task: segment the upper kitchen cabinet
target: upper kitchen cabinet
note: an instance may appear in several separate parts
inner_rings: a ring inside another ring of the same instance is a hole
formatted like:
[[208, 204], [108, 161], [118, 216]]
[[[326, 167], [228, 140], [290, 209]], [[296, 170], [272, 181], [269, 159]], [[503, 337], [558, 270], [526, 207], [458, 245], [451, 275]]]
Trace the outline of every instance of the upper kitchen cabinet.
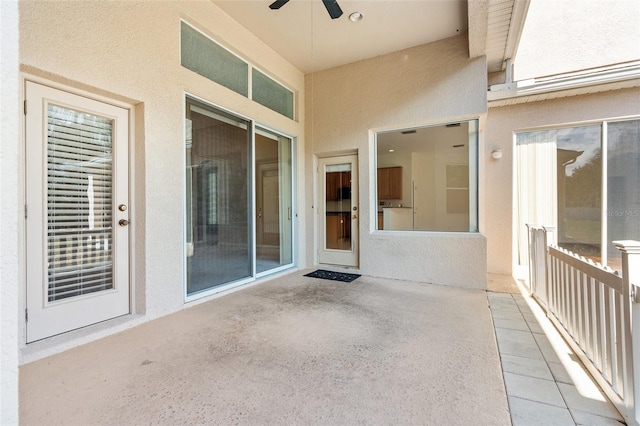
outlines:
[[402, 183], [402, 167], [396, 166], [398, 167], [385, 167], [377, 169], [377, 186], [378, 200], [399, 200], [403, 198]]
[[351, 171], [342, 171], [340, 172], [326, 172], [326, 200], [331, 201], [335, 201], [345, 199], [350, 199], [351, 177]]

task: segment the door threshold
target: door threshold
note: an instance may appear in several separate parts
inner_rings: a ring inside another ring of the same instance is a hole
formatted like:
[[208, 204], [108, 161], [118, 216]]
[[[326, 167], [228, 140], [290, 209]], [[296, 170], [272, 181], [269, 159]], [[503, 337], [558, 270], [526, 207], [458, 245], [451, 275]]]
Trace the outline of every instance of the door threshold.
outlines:
[[127, 314], [118, 317], [46, 338], [27, 344], [25, 343], [21, 346], [19, 354], [19, 365], [23, 365], [54, 355], [117, 333], [141, 324], [147, 321], [144, 314]]

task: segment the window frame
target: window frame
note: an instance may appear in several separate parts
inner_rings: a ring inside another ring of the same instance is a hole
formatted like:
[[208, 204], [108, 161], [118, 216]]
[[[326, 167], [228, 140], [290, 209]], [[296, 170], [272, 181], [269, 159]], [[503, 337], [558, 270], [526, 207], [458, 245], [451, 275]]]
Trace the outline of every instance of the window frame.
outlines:
[[[374, 207], [371, 214], [371, 232], [383, 232], [387, 234], [398, 232], [404, 235], [411, 233], [417, 233], [422, 235], [431, 233], [480, 234], [479, 207], [479, 185], [480, 177], [479, 173], [480, 167], [479, 160], [480, 134], [480, 126], [481, 118], [476, 115], [455, 120], [436, 121], [420, 125], [405, 127], [397, 127], [371, 130], [372, 138], [372, 160], [373, 170], [371, 174], [371, 202]], [[469, 197], [469, 218], [467, 230], [442, 230], [432, 229], [426, 230], [422, 229], [404, 230], [378, 229], [378, 209], [381, 205], [378, 199], [378, 169], [379, 165], [378, 156], [378, 148], [379, 136], [384, 134], [417, 131], [421, 129], [437, 127], [444, 127], [458, 123], [469, 123], [467, 142], [473, 137], [473, 143], [469, 143], [468, 155], [469, 177], [468, 185]]]
[[[202, 291], [189, 294], [187, 287], [187, 245], [189, 233], [187, 226], [187, 193], [186, 188], [187, 182], [186, 173], [183, 174], [182, 180], [183, 196], [182, 195], [183, 227], [182, 241], [183, 245], [182, 257], [183, 277], [183, 291], [184, 303], [189, 303], [253, 283], [260, 279], [297, 267], [298, 263], [297, 219], [298, 215], [297, 197], [298, 183], [297, 138], [291, 134], [278, 130], [271, 126], [208, 100], [191, 92], [183, 91], [182, 102], [183, 143], [186, 148], [187, 140], [186, 112], [188, 99], [192, 100], [223, 113], [248, 122], [247, 130], [251, 136], [249, 176], [248, 177], [251, 191], [249, 195], [248, 214], [254, 219], [250, 224], [249, 229], [251, 246], [251, 275], [239, 280], [221, 284]], [[262, 272], [256, 272], [256, 225], [255, 221], [256, 213], [254, 180], [257, 168], [255, 161], [255, 134], [260, 131], [267, 132], [289, 139], [291, 144], [291, 215], [292, 219], [291, 240], [291, 262]], [[182, 149], [182, 165], [186, 165], [186, 150]]]

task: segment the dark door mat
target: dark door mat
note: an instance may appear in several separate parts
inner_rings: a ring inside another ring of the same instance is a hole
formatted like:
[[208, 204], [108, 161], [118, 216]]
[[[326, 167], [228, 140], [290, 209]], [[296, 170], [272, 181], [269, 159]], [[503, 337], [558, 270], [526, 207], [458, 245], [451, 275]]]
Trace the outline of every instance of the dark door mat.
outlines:
[[331, 280], [345, 282], [352, 282], [362, 275], [356, 274], [342, 273], [319, 269], [313, 272], [304, 275], [304, 276]]

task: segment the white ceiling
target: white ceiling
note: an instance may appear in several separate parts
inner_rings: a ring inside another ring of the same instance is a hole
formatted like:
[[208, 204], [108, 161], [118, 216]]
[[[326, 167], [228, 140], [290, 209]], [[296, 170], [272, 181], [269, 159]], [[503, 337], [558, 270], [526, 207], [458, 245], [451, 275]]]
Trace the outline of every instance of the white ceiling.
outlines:
[[[279, 10], [270, 10], [269, 5], [274, 0], [210, 0], [304, 73], [326, 69], [461, 34], [467, 33], [467, 0], [337, 0], [344, 13], [339, 19], [331, 20], [321, 0], [291, 0]], [[354, 23], [349, 20], [349, 15], [356, 10], [365, 16], [360, 22]]]

